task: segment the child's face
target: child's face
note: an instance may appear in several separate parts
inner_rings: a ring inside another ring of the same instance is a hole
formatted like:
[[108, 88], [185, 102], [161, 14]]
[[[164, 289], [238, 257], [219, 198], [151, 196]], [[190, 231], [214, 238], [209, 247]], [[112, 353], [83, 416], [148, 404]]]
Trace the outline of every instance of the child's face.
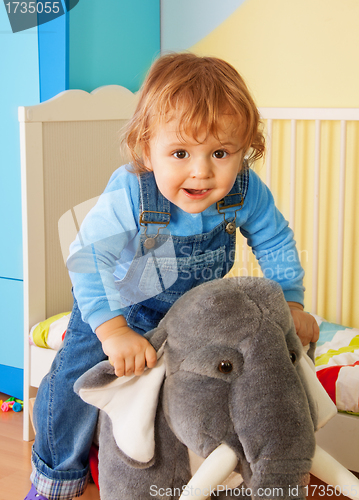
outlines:
[[186, 212], [191, 213], [200, 213], [216, 202], [222, 199], [230, 191], [241, 168], [244, 154], [243, 147], [242, 133], [234, 125], [232, 115], [223, 115], [221, 122], [221, 131], [218, 138], [210, 135], [206, 138], [205, 129], [199, 138], [200, 143], [192, 137], [185, 134], [179, 136], [178, 132], [179, 120], [174, 118], [158, 127], [157, 132], [150, 140], [148, 151], [144, 158], [144, 162], [147, 168], [153, 171], [159, 191], [171, 202]]

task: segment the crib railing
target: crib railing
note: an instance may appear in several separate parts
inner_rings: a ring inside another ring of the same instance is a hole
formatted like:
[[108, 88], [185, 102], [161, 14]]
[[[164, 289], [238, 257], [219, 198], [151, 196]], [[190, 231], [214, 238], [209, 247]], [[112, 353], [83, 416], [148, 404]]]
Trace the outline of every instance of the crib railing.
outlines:
[[[359, 287], [353, 278], [358, 267], [359, 251], [355, 244], [355, 235], [359, 234], [359, 219], [356, 209], [356, 192], [359, 187], [359, 109], [295, 108], [259, 108], [264, 123], [267, 146], [265, 163], [253, 167], [271, 189], [278, 205], [289, 221], [290, 225], [295, 232], [300, 254], [305, 256], [303, 266], [306, 272], [306, 309], [334, 321], [352, 326], [359, 326], [359, 314], [355, 311], [359, 296]], [[233, 272], [241, 275], [246, 268], [249, 275], [253, 273], [253, 258], [249, 253], [245, 243], [240, 242], [236, 252], [240, 255], [240, 269]]]

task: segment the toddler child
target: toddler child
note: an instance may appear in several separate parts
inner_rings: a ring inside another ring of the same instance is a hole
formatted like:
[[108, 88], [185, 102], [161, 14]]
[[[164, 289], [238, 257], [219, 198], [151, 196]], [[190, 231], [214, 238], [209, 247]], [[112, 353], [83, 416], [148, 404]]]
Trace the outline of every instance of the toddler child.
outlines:
[[314, 319], [303, 311], [303, 274], [292, 233], [287, 223], [275, 206], [271, 193], [249, 166], [264, 154], [264, 143], [258, 111], [242, 78], [232, 66], [220, 59], [184, 53], [162, 56], [154, 63], [140, 91], [138, 105], [126, 131], [125, 141], [132, 158], [132, 163], [116, 170], [96, 205], [87, 215], [71, 248], [68, 266], [73, 285], [74, 305], [63, 348], [58, 352], [50, 372], [41, 383], [34, 408], [34, 424], [37, 432], [32, 454], [32, 487], [26, 499], [71, 499], [83, 494], [88, 478], [88, 456], [97, 420], [97, 409], [84, 403], [73, 391], [73, 383], [87, 370], [109, 356], [117, 376], [142, 374], [146, 366], [150, 368], [156, 365], [156, 352], [143, 335], [156, 326], [175, 301], [188, 290], [206, 281], [226, 276], [234, 262], [236, 227], [246, 237], [258, 260], [264, 275], [280, 283], [292, 313], [297, 332], [304, 345], [318, 338], [318, 329]]

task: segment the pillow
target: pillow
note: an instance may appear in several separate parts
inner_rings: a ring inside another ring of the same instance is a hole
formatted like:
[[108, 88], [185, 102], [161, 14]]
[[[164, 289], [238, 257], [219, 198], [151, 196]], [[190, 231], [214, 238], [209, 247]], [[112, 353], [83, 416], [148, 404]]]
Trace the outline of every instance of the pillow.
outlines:
[[32, 328], [29, 335], [30, 344], [49, 349], [59, 350], [65, 336], [71, 313], [67, 312], [68, 313], [61, 313], [51, 317], [39, 323]]

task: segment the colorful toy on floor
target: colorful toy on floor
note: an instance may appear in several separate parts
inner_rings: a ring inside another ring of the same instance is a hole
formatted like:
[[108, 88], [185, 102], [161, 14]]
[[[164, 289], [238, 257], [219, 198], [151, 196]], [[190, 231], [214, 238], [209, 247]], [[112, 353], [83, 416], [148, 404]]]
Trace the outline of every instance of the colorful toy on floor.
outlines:
[[13, 397], [8, 398], [4, 403], [1, 399], [0, 402], [1, 411], [6, 412], [10, 410], [12, 410], [16, 412], [19, 412], [23, 410], [23, 401], [19, 399]]

